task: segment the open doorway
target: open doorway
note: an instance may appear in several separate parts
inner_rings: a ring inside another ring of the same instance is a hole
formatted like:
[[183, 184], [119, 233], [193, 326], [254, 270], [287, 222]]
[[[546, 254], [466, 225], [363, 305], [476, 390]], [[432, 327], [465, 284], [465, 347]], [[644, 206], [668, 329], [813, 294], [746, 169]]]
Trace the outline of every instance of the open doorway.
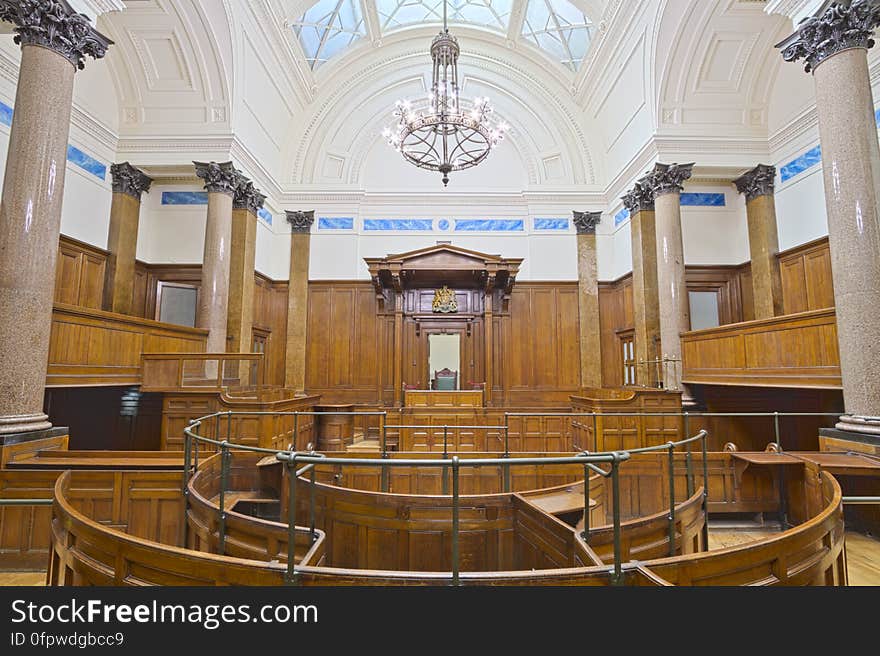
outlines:
[[431, 383], [430, 388], [436, 390], [460, 390], [460, 342], [461, 336], [457, 334], [428, 334], [429, 356], [429, 379]]

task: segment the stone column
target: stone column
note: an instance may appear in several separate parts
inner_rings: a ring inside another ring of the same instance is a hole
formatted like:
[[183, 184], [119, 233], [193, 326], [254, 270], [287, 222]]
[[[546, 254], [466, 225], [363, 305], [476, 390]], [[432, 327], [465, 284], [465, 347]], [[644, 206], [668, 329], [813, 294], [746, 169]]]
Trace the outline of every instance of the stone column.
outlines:
[[110, 166], [113, 189], [108, 240], [109, 257], [104, 292], [104, 308], [109, 311], [124, 314], [132, 314], [132, 308], [139, 216], [141, 204], [141, 193], [149, 191], [152, 179], [136, 168], [127, 162]]
[[206, 348], [207, 353], [222, 353], [227, 351], [227, 334], [228, 300], [230, 274], [233, 195], [239, 179], [239, 174], [230, 162], [220, 163], [212, 162], [208, 163], [194, 162], [197, 176], [205, 180], [205, 188], [208, 193], [208, 203], [201, 285], [196, 326], [209, 331]]
[[241, 177], [233, 197], [229, 298], [227, 320], [227, 351], [233, 353], [248, 353], [252, 351], [253, 300], [255, 289], [255, 252], [257, 221], [257, 215], [266, 198], [248, 179]]
[[632, 246], [634, 338], [634, 354], [636, 365], [636, 382], [644, 387], [656, 387], [660, 378], [658, 366], [650, 362], [659, 358], [659, 342], [660, 338], [658, 290], [657, 285], [655, 210], [653, 195], [643, 179], [635, 183], [634, 188], [623, 197], [624, 204], [630, 213], [631, 242]]
[[776, 256], [778, 251], [778, 237], [774, 193], [776, 167], [761, 164], [734, 181], [737, 190], [746, 196], [753, 293], [755, 310], [755, 319], [765, 319], [783, 314], [782, 287], [778, 260]]
[[[287, 211], [286, 216], [291, 228], [291, 247], [288, 306], [285, 382], [285, 386], [292, 389], [297, 393], [305, 393], [307, 320], [308, 304], [308, 287], [311, 228], [314, 222], [314, 211]], [[344, 327], [326, 326], [327, 330], [340, 330]]]
[[577, 234], [578, 260], [578, 285], [579, 331], [581, 388], [602, 388], [602, 368], [599, 308], [598, 269], [596, 242], [596, 228], [601, 220], [602, 212], [583, 212], [573, 211], [573, 219]]
[[[658, 163], [647, 179], [654, 196], [656, 219], [657, 274], [661, 354], [664, 361], [662, 371], [665, 390], [681, 390], [681, 346], [680, 333], [690, 331], [689, 301], [686, 286], [681, 221], [680, 198], [683, 182], [691, 177], [693, 164], [681, 165], [677, 164], [667, 165]], [[682, 395], [684, 403], [690, 395], [686, 393]]]
[[111, 41], [93, 29], [86, 18], [74, 12], [65, 1], [49, 3], [34, 0], [0, 0], [0, 20], [15, 23], [15, 41], [23, 47], [0, 206], [0, 364], [0, 436], [47, 430], [52, 426], [42, 411], [52, 317], [52, 308], [75, 71], [84, 68], [84, 56], [103, 58]]
[[[841, 430], [880, 436], [880, 385], [877, 378], [880, 367], [880, 207], [880, 154], [866, 50], [873, 46], [872, 32], [880, 23], [880, 9], [875, 1], [856, 0], [848, 6], [836, 3], [800, 24], [796, 33], [778, 45], [786, 62], [806, 59], [806, 70], [813, 73], [815, 83], [824, 180], [845, 409], [847, 413], [836, 426]], [[879, 445], [880, 438], [868, 438]]]

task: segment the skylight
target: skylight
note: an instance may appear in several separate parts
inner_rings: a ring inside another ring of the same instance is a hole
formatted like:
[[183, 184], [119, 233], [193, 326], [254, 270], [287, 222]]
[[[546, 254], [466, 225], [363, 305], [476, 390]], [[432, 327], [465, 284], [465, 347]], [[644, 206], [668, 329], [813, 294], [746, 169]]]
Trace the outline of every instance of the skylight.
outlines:
[[[375, 39], [388, 32], [409, 26], [442, 24], [444, 0], [319, 0], [302, 15], [289, 23], [301, 46], [311, 68], [315, 69], [367, 34], [364, 12], [377, 16], [376, 26], [371, 22], [371, 38]], [[512, 29], [520, 32], [519, 38], [529, 41], [571, 70], [577, 71], [589, 47], [594, 28], [591, 20], [567, 0], [448, 0], [448, 21], [450, 25], [474, 25], [506, 36], [511, 28], [511, 18], [515, 8], [525, 5], [522, 28], [515, 24]]]
[[578, 9], [566, 0], [528, 0], [525, 19], [523, 25], [522, 36], [558, 60], [564, 65], [574, 71], [578, 69], [586, 54], [592, 37], [593, 23]]
[[366, 34], [360, 0], [319, 0], [299, 18], [292, 22], [292, 27], [299, 40], [310, 66], [315, 69]]
[[[409, 25], [428, 23], [442, 23], [443, 9], [443, 0], [376, 0], [376, 4], [382, 32]], [[453, 24], [473, 24], [506, 33], [508, 27], [513, 0], [448, 0], [448, 23]]]

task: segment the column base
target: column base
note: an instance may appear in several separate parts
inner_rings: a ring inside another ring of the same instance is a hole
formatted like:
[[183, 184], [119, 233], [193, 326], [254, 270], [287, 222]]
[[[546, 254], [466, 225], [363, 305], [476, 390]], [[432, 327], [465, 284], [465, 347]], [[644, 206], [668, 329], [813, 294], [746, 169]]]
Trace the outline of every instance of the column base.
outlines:
[[41, 413], [35, 414], [0, 416], [0, 437], [13, 434], [37, 432], [38, 431], [45, 431], [52, 428], [52, 424], [48, 420], [48, 415]]
[[0, 434], [0, 447], [56, 437], [64, 436], [69, 434], [69, 427], [51, 427], [47, 429], [12, 433]]
[[819, 430], [819, 447], [821, 452], [846, 452], [850, 451], [870, 454], [880, 456], [880, 434], [869, 433], [859, 431], [841, 430], [840, 425], [846, 422], [841, 421], [836, 428], [824, 428]]
[[836, 427], [838, 430], [880, 436], [880, 417], [851, 415], [844, 415], [840, 417]]

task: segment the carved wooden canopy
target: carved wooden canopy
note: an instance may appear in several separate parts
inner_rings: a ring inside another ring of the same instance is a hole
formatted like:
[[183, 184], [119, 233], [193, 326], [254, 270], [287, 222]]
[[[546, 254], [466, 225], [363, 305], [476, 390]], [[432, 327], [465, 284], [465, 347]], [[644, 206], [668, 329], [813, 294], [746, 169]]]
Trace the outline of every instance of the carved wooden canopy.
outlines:
[[445, 286], [458, 290], [471, 290], [484, 293], [487, 298], [494, 298], [499, 304], [506, 305], [523, 259], [509, 259], [478, 252], [447, 244], [438, 245], [400, 254], [393, 254], [383, 258], [365, 258], [377, 295], [386, 307], [394, 306], [393, 298], [410, 290], [423, 289], [439, 289]]

